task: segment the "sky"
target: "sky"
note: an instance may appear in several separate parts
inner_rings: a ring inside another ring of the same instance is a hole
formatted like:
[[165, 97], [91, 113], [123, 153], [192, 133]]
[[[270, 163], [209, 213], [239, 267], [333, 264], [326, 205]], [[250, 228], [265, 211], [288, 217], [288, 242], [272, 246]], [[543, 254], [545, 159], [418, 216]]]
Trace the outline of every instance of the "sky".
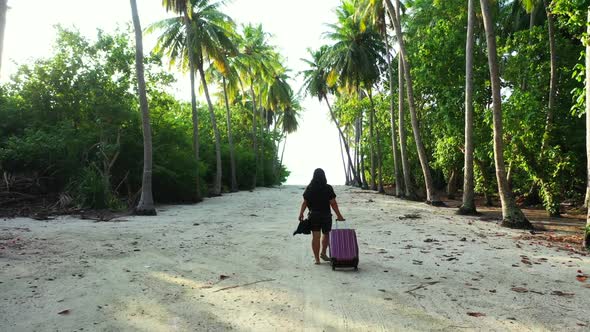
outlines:
[[[66, 27], [76, 27], [83, 35], [91, 38], [96, 35], [96, 30], [112, 31], [119, 24], [124, 24], [131, 21], [130, 2], [125, 0], [104, 0], [98, 1], [76, 0], [34, 0], [26, 1], [8, 0], [9, 10], [7, 17], [2, 65], [0, 80], [5, 81], [16, 70], [17, 64], [24, 64], [38, 58], [49, 57], [55, 37], [54, 25], [60, 24]], [[327, 29], [326, 24], [335, 20], [334, 9], [339, 5], [339, 0], [300, 0], [296, 1], [276, 0], [234, 0], [226, 4], [223, 10], [239, 24], [254, 23], [261, 23], [264, 30], [272, 35], [271, 43], [276, 46], [287, 61], [287, 67], [291, 69], [292, 87], [297, 93], [302, 85], [302, 77], [296, 74], [305, 69], [305, 64], [299, 59], [308, 57], [307, 48], [316, 49], [329, 41], [322, 39], [322, 35]], [[309, 182], [315, 168], [324, 168], [329, 184], [343, 184], [345, 180], [337, 129], [329, 120], [329, 113], [325, 103], [320, 104], [317, 98], [305, 97], [302, 101], [303, 110], [298, 131], [288, 136], [283, 162], [291, 173], [286, 184], [305, 184]], [[136, 0], [142, 27], [168, 16], [161, 5], [161, 0]], [[185, 83], [189, 80], [178, 73], [178, 82], [173, 93], [180, 99], [190, 101], [190, 92]], [[144, 41], [144, 52], [148, 52], [153, 46], [153, 38], [147, 36]]]

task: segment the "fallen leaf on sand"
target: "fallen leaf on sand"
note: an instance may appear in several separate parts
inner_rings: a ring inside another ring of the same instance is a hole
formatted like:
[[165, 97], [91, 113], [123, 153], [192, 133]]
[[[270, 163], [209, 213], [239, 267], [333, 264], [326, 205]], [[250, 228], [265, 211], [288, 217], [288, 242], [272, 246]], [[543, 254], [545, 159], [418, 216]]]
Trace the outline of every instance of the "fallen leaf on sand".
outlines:
[[57, 313], [60, 315], [66, 315], [70, 313], [70, 309], [67, 309], [63, 310]]
[[529, 292], [529, 290], [523, 287], [514, 287], [510, 289], [512, 290], [519, 293], [525, 293]]
[[585, 282], [588, 278], [588, 276], [583, 274], [579, 275], [578, 276], [577, 274], [576, 279], [581, 282]]
[[576, 294], [572, 293], [569, 293], [560, 291], [555, 291], [551, 292], [551, 295], [554, 295], [568, 297], [572, 297]]
[[478, 317], [487, 316], [484, 313], [476, 312], [467, 312], [467, 315], [474, 317]]
[[229, 276], [225, 275], [221, 275], [220, 274], [219, 279], [222, 280], [229, 278]]

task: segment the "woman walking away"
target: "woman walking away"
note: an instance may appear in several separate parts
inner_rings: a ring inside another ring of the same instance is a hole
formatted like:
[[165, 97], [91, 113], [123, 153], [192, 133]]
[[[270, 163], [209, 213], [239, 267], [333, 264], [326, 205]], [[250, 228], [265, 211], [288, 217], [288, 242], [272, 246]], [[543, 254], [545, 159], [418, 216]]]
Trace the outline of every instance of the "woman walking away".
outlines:
[[[314, 171], [312, 180], [303, 193], [303, 202], [301, 206], [299, 218], [301, 222], [304, 218], [304, 213], [306, 208], [310, 209], [308, 216], [311, 224], [312, 236], [312, 248], [315, 258], [315, 264], [320, 264], [320, 257], [326, 261], [330, 260], [326, 254], [326, 250], [329, 244], [329, 235], [332, 225], [332, 217], [330, 207], [335, 211], [338, 222], [345, 220], [339, 210], [336, 200], [336, 196], [332, 187], [327, 182], [324, 171], [320, 168]], [[321, 252], [320, 251], [320, 229], [323, 234]]]

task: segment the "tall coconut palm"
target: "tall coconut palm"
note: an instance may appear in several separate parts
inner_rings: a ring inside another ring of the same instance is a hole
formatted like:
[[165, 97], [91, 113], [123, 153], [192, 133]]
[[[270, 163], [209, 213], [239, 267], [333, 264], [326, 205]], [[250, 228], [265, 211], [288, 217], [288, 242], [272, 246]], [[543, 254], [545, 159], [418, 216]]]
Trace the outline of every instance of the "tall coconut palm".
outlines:
[[[194, 52], [189, 52], [188, 46], [193, 39], [191, 26], [192, 10], [192, 4], [191, 0], [163, 0], [162, 2], [167, 11], [172, 11], [182, 16], [180, 17], [158, 22], [147, 28], [147, 32], [152, 32], [157, 29], [167, 29], [161, 36], [156, 47], [156, 51], [165, 51], [170, 58], [171, 64], [180, 59], [180, 65], [182, 69], [188, 70], [189, 74], [191, 97], [191, 113], [193, 129], [193, 152], [197, 166], [200, 161], [199, 126], [195, 87], [195, 67]], [[199, 169], [198, 165], [195, 170], [196, 201], [201, 201], [200, 178]]]
[[332, 120], [337, 128], [347, 156], [347, 159], [353, 174], [354, 180], [357, 184], [361, 182], [360, 177], [355, 168], [350, 153], [350, 148], [347, 140], [343, 132], [339, 122], [335, 115], [327, 97], [330, 90], [327, 83], [327, 76], [330, 70], [326, 65], [326, 61], [325, 57], [328, 51], [328, 46], [323, 45], [319, 50], [315, 51], [308, 49], [310, 59], [300, 59], [303, 61], [309, 66], [309, 69], [302, 71], [304, 77], [304, 81], [302, 88], [304, 91], [313, 97], [317, 97], [320, 102], [325, 101], [327, 105]]
[[253, 150], [255, 157], [255, 168], [253, 175], [252, 188], [256, 188], [258, 177], [259, 157], [257, 139], [257, 112], [260, 101], [256, 94], [257, 86], [266, 77], [270, 76], [272, 64], [276, 62], [276, 55], [272, 48], [268, 42], [269, 35], [263, 30], [261, 25], [244, 25], [243, 32], [238, 44], [240, 56], [237, 64], [241, 79], [248, 87], [250, 93], [252, 108], [252, 122]]
[[143, 48], [142, 33], [137, 6], [135, 0], [130, 0], [131, 10], [136, 42], [136, 69], [138, 85], [139, 102], [142, 115], [143, 144], [144, 148], [144, 159], [141, 196], [138, 205], [135, 209], [135, 213], [141, 215], [156, 215], [152, 192], [152, 141], [150, 119], [144, 74], [143, 58]]
[[474, 164], [473, 160], [474, 156], [473, 133], [473, 57], [475, 13], [474, 4], [474, 0], [468, 0], [468, 13], [466, 51], [465, 101], [465, 140], [464, 163], [464, 183], [462, 204], [459, 210], [459, 214], [476, 214], [476, 209], [474, 198]]
[[408, 55], [406, 49], [401, 28], [400, 17], [398, 14], [400, 6], [399, 0], [395, 0], [395, 7], [391, 0], [385, 0], [391, 18], [394, 24], [394, 29], [396, 34], [404, 71], [406, 86], [407, 98], [410, 110], [411, 120], [414, 137], [416, 144], [419, 159], [424, 177], [427, 197], [427, 203], [434, 205], [442, 205], [435, 192], [431, 172], [423, 142], [419, 131], [419, 127], [414, 97], [413, 84], [411, 73], [411, 67]]
[[[392, 144], [392, 152], [394, 165], [394, 169], [396, 192], [396, 197], [402, 197], [404, 194], [404, 188], [403, 175], [400, 171], [401, 156], [398, 148], [397, 139], [395, 101], [395, 89], [394, 85], [395, 79], [392, 61], [389, 49], [389, 44], [386, 45], [387, 57], [386, 57], [389, 75], [390, 101], [390, 125]], [[388, 40], [387, 35], [385, 38], [387, 43]]]
[[226, 122], [230, 159], [230, 177], [231, 181], [230, 188], [230, 192], [237, 192], [239, 189], [237, 178], [236, 162], [231, 119], [231, 110], [230, 106], [234, 101], [239, 92], [241, 83], [239, 77], [239, 75], [233, 62], [235, 61], [235, 57], [227, 57], [225, 67], [227, 72], [223, 73], [218, 71], [213, 67], [209, 67], [206, 74], [208, 81], [215, 80], [221, 85], [222, 89], [221, 93], [226, 111]]
[[[163, 28], [167, 29], [159, 38], [164, 46], [180, 47], [176, 44], [186, 43], [184, 49], [190, 62], [193, 62], [200, 77], [202, 86], [207, 102], [211, 123], [215, 138], [216, 162], [216, 175], [211, 194], [215, 196], [221, 194], [222, 171], [221, 156], [221, 140], [214, 112], [213, 104], [210, 97], [207, 80], [205, 74], [205, 66], [214, 65], [221, 73], [226, 71], [224, 59], [228, 53], [238, 53], [230, 37], [233, 30], [233, 21], [226, 15], [219, 10], [223, 2], [212, 2], [208, 0], [190, 0], [190, 13], [183, 17], [166, 19], [154, 24], [154, 28]], [[185, 24], [189, 16], [189, 25]]]
[[[293, 133], [298, 129], [299, 123], [298, 124], [299, 113], [302, 109], [298, 98], [291, 91], [290, 95], [289, 100], [285, 105], [281, 113], [276, 122], [276, 126], [281, 129], [281, 137], [284, 137], [283, 149], [281, 155], [280, 161], [277, 168], [277, 172], [282, 169], [284, 152], [286, 147], [287, 135]], [[278, 142], [276, 151], [278, 152]]]
[[[356, 15], [356, 0], [344, 1], [337, 11], [338, 23], [328, 25], [332, 30], [325, 35], [334, 42], [326, 56], [328, 65], [331, 69], [330, 76], [338, 79], [341, 87], [350, 94], [356, 93], [360, 96], [359, 92], [364, 88], [368, 97], [372, 99], [372, 88], [379, 79], [380, 71], [379, 66], [384, 63], [383, 57], [384, 47], [382, 39], [375, 27], [369, 24]], [[372, 189], [377, 190], [375, 181], [376, 177], [374, 158], [374, 130], [373, 123], [375, 109], [371, 107], [369, 115], [371, 176]], [[328, 79], [329, 84], [335, 84]], [[361, 163], [364, 158], [361, 154]]]
[[503, 152], [503, 135], [500, 82], [496, 43], [493, 20], [491, 14], [489, 0], [480, 0], [480, 4], [485, 27], [490, 76], [492, 89], [492, 95], [493, 107], [492, 111], [493, 117], [493, 139], [494, 157], [496, 169], [496, 176], [498, 184], [498, 190], [501, 202], [503, 219], [501, 225], [513, 228], [531, 228], [531, 225], [520, 209], [516, 206], [514, 198], [508, 185], [505, 168]]
[[398, 120], [399, 118], [398, 129], [400, 140], [400, 151], [402, 170], [404, 180], [405, 198], [416, 201], [417, 197], [412, 180], [407, 147], [407, 138], [405, 120], [405, 105], [404, 91], [405, 93], [404, 84], [404, 70], [402, 56], [403, 55], [398, 53]]

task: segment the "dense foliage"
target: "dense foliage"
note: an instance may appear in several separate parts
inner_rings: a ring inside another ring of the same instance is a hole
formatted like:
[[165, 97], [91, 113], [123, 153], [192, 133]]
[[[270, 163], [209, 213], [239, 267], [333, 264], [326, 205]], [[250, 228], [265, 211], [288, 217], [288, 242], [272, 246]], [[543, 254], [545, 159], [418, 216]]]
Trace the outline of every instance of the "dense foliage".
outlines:
[[[37, 185], [29, 193], [68, 197], [78, 206], [98, 208], [122, 208], [137, 201], [141, 182], [143, 148], [140, 117], [136, 92], [136, 80], [134, 68], [135, 55], [130, 38], [130, 33], [122, 31], [112, 34], [99, 32], [95, 40], [88, 39], [75, 30], [58, 28], [54, 54], [49, 58], [22, 65], [9, 83], [0, 89], [0, 171], [9, 183], [11, 178], [28, 177], [37, 180]], [[194, 159], [190, 104], [178, 100], [167, 91], [174, 81], [159, 55], [153, 54], [145, 58], [147, 90], [153, 134], [153, 193], [156, 202], [193, 202], [198, 200], [196, 176], [200, 176], [200, 192], [207, 193], [216, 175], [214, 136], [206, 106], [198, 104], [201, 158], [198, 162]], [[231, 107], [232, 127], [237, 167], [237, 181], [241, 189], [249, 189], [253, 186], [250, 180], [256, 166], [252, 149], [251, 114], [249, 103], [235, 103]], [[283, 182], [288, 173], [283, 166], [279, 169], [277, 154], [272, 152], [278, 138], [261, 131], [258, 138], [265, 149], [261, 161], [266, 165], [264, 173], [258, 175], [260, 183], [271, 185]], [[229, 148], [225, 121], [219, 121], [222, 145], [223, 186], [228, 192], [230, 178]], [[216, 117], [223, 120], [227, 111], [220, 103], [214, 109]]]
[[[407, 184], [416, 189], [419, 196], [426, 198], [428, 189], [424, 174], [430, 174], [432, 185], [438, 193], [444, 192], [450, 197], [456, 197], [463, 183], [465, 143], [465, 81], [468, 2], [461, 0], [432, 1], [426, 0], [396, 1], [344, 0], [336, 13], [336, 23], [329, 25], [326, 34], [332, 42], [321, 48], [322, 59], [306, 60], [308, 64], [320, 63], [305, 73], [308, 78], [306, 89], [312, 95], [317, 95], [320, 87], [334, 102], [335, 122], [344, 132], [342, 139], [348, 140], [352, 162], [347, 180], [351, 184], [368, 186], [370, 182], [380, 181], [404, 188]], [[587, 181], [584, 114], [584, 76], [583, 39], [588, 5], [581, 1], [483, 1], [490, 4], [495, 27], [502, 93], [502, 120], [505, 169], [511, 193], [522, 203], [543, 205], [550, 215], [559, 215], [561, 204], [567, 201], [577, 204], [583, 204]], [[473, 127], [475, 192], [485, 197], [485, 204], [494, 204], [498, 191], [494, 163], [492, 95], [486, 38], [480, 1], [474, 1], [473, 98], [474, 116]], [[403, 87], [398, 84], [399, 61], [411, 63], [410, 76], [402, 76]], [[378, 66], [381, 79], [364, 78], [356, 72], [372, 73], [368, 62]], [[428, 165], [421, 165], [415, 137], [421, 139]], [[407, 178], [397, 177], [404, 159], [409, 165]], [[406, 154], [396, 161], [393, 154], [400, 152], [400, 144], [407, 145]], [[404, 45], [400, 45], [398, 32], [395, 28], [396, 19], [402, 28]], [[381, 171], [369, 162], [380, 152]], [[418, 127], [412, 127], [412, 102], [415, 108]], [[412, 101], [403, 88], [412, 83]], [[555, 65], [555, 81], [551, 86], [551, 65]], [[402, 100], [403, 113], [398, 113], [398, 100]], [[407, 59], [399, 59], [403, 49], [407, 54]], [[354, 170], [359, 170], [360, 181], [354, 177]], [[317, 74], [323, 78], [325, 86], [320, 85]], [[410, 197], [408, 190], [396, 194]], [[401, 140], [400, 129], [407, 136]], [[362, 54], [361, 50], [378, 50]], [[553, 51], [549, 41], [555, 42]]]

